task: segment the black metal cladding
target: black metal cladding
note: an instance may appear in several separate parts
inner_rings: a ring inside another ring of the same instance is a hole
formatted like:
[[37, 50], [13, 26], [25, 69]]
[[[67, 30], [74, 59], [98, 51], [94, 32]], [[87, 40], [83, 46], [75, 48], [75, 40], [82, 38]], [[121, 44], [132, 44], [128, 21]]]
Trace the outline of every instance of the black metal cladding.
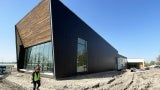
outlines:
[[108, 43], [100, 36], [86, 24], [79, 18], [66, 7], [59, 1], [51, 0], [51, 5], [52, 19], [52, 23], [54, 43], [55, 64], [55, 74], [56, 78], [60, 78], [62, 77], [76, 75], [77, 73], [76, 69], [77, 65], [76, 66], [77, 54], [77, 41], [78, 37], [79, 37], [87, 41], [88, 49], [88, 73], [95, 72], [97, 72], [109, 70], [115, 70], [116, 68], [116, 58], [119, 52]]
[[19, 63], [18, 66], [19, 69], [23, 69], [24, 67], [24, 62], [25, 50], [23, 46], [21, 44], [20, 49], [18, 62]]
[[[87, 66], [87, 73], [99, 72], [101, 71], [112, 70], [116, 70], [116, 58], [118, 55], [118, 51], [114, 48], [100, 36], [91, 28], [86, 24], [79, 18], [66, 7], [59, 1], [57, 0], [50, 0], [51, 2], [50, 6], [51, 12], [51, 19], [52, 35], [52, 39], [54, 43], [53, 45], [54, 51], [53, 49], [54, 57], [54, 71], [53, 69], [56, 79], [57, 79], [68, 76], [72, 76], [77, 74], [77, 50], [78, 38], [80, 38], [86, 41], [87, 41], [87, 52], [88, 57]], [[19, 46], [16, 39], [17, 53], [17, 60], [18, 70], [23, 68], [24, 64], [24, 56], [25, 50], [23, 46], [23, 45], [20, 47], [21, 43]], [[16, 34], [18, 34], [17, 31]]]
[[23, 69], [24, 63], [25, 50], [23, 45], [19, 43], [21, 43], [21, 38], [20, 40], [19, 34], [17, 30], [17, 28], [15, 25], [15, 31], [16, 45], [16, 51], [17, 57], [16, 55], [17, 61], [17, 69], [19, 72], [19, 69]]

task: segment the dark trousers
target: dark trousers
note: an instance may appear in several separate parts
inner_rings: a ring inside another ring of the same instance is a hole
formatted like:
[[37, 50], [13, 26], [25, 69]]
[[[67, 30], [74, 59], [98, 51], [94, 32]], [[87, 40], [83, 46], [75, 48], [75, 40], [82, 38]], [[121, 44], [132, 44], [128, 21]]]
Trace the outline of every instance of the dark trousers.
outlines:
[[[34, 81], [33, 84], [33, 90], [37, 89], [36, 88], [36, 87], [39, 88], [41, 84], [39, 79], [38, 81]], [[38, 83], [38, 87], [37, 85]]]

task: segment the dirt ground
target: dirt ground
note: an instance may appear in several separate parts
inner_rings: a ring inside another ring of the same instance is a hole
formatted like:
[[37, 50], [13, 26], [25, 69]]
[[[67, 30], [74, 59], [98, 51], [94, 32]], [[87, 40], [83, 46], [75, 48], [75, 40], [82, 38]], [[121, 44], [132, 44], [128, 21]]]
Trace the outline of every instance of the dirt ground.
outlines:
[[16, 86], [18, 85], [12, 85], [5, 82], [7, 81], [0, 81], [0, 90], [22, 90], [21, 87]]
[[21, 90], [22, 89], [21, 86], [20, 86], [15, 83], [13, 83], [4, 79], [7, 77], [3, 75], [0, 75], [0, 90]]
[[[46, 78], [42, 77], [41, 80], [41, 84], [40, 90], [160, 90], [160, 69], [149, 69], [151, 70], [142, 71], [132, 72], [129, 70], [128, 70], [125, 72], [124, 73], [116, 71], [111, 71], [99, 73], [92, 74], [79, 76], [71, 77], [67, 78], [64, 80], [57, 80], [49, 78]], [[29, 74], [14, 72], [12, 72], [9, 76], [4, 79], [6, 80], [15, 83], [27, 89], [28, 90], [32, 90], [31, 77], [31, 75]], [[0, 90], [23, 90], [21, 89], [9, 89], [11, 88], [9, 87], [14, 88], [3, 83], [0, 83]], [[4, 89], [2, 88], [7, 87]]]
[[115, 77], [115, 78], [112, 82], [108, 84], [104, 84], [96, 89], [105, 90], [160, 90], [160, 69], [150, 69], [152, 70], [142, 71], [132, 72], [128, 71], [125, 73], [121, 75]]

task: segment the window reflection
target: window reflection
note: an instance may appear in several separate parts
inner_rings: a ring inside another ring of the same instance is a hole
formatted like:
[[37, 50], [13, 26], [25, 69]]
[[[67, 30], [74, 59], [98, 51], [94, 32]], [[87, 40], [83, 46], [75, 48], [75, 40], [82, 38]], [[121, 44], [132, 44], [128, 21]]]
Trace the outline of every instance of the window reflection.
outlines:
[[77, 55], [77, 72], [86, 72], [87, 70], [87, 65], [88, 57], [87, 52], [88, 54], [87, 49], [87, 41], [84, 40], [80, 38], [78, 38], [78, 42]]
[[40, 66], [43, 73], [44, 72], [53, 72], [53, 64], [52, 53], [52, 49], [51, 42], [47, 42], [47, 43], [40, 44], [32, 47], [26, 48], [25, 55], [24, 68], [25, 68], [29, 70], [34, 70], [32, 69], [36, 66]]

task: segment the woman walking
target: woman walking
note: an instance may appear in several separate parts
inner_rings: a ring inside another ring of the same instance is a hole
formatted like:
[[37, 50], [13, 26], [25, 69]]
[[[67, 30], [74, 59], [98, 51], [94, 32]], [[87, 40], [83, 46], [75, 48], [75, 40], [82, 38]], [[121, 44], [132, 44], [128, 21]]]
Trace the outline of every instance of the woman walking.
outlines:
[[[38, 67], [35, 67], [35, 71], [32, 73], [32, 80], [33, 86], [33, 90], [35, 90], [37, 86], [37, 90], [39, 90], [40, 84], [41, 86], [40, 77], [40, 67], [36, 66]], [[38, 87], [37, 85], [38, 83]]]

